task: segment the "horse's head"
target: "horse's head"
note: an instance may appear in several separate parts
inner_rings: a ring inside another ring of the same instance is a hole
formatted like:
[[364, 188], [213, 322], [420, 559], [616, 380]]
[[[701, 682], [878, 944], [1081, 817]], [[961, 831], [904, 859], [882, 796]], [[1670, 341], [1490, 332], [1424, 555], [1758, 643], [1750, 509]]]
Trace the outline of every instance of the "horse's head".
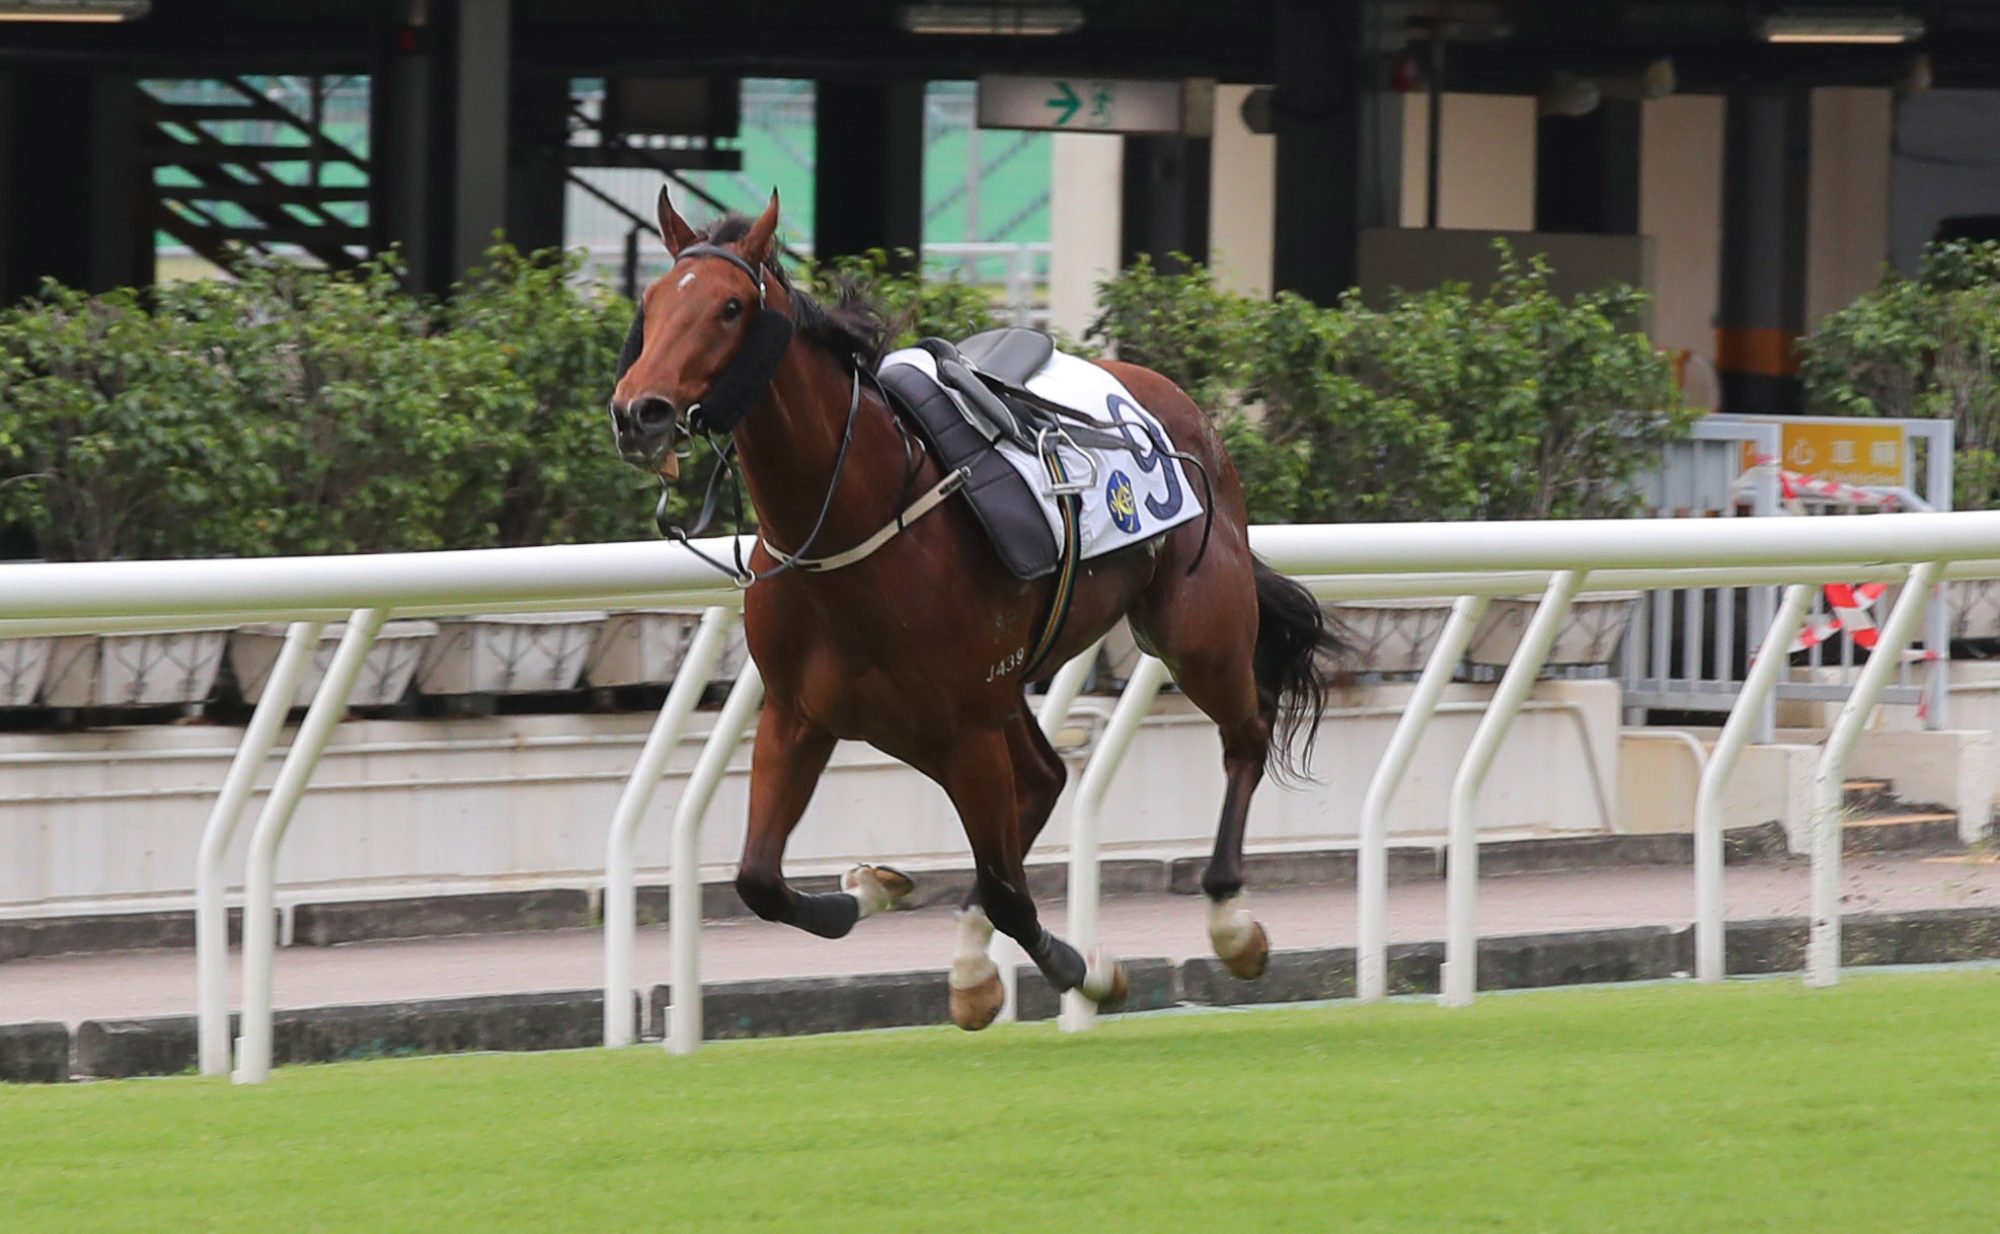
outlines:
[[674, 479], [678, 472], [677, 441], [693, 432], [729, 432], [769, 385], [793, 334], [784, 284], [768, 270], [779, 217], [779, 200], [775, 190], [763, 214], [729, 242], [703, 243], [673, 208], [664, 187], [659, 198], [659, 231], [674, 261], [667, 274], [647, 287], [621, 361], [621, 374], [610, 405], [615, 441], [624, 460]]

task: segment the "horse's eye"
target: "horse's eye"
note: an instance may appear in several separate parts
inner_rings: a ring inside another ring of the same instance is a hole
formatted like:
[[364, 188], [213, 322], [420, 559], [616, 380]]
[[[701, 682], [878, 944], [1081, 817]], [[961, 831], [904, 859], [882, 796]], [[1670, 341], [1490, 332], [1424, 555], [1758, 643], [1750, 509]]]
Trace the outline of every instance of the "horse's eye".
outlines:
[[724, 304], [721, 316], [724, 321], [733, 320], [739, 316], [743, 308], [741, 300], [733, 297]]

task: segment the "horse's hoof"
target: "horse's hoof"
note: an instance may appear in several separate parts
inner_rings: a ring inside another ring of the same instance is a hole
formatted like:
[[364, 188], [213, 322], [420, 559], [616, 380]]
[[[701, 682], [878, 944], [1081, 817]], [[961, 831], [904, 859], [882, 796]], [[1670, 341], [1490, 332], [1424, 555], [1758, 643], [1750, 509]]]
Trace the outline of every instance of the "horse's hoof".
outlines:
[[1097, 1002], [1097, 1009], [1101, 1012], [1116, 1012], [1123, 1007], [1129, 995], [1129, 981], [1126, 971], [1121, 964], [1114, 963], [1110, 989], [1104, 998]]
[[1078, 992], [1092, 1001], [1100, 1012], [1116, 1011], [1123, 1006], [1129, 994], [1129, 979], [1122, 964], [1099, 953], [1089, 964], [1084, 982], [1077, 987]]
[[842, 877], [841, 886], [843, 890], [855, 895], [862, 901], [864, 916], [880, 911], [898, 909], [915, 891], [914, 879], [902, 872], [886, 866], [858, 864], [847, 871]]
[[965, 989], [954, 987], [950, 989], [949, 1005], [952, 1022], [963, 1030], [974, 1032], [982, 1030], [994, 1022], [1005, 1003], [1005, 990], [997, 969], [980, 983]]
[[1261, 923], [1255, 923], [1253, 935], [1248, 944], [1234, 955], [1221, 957], [1228, 970], [1239, 979], [1250, 980], [1261, 977], [1268, 968], [1270, 948], [1268, 935]]

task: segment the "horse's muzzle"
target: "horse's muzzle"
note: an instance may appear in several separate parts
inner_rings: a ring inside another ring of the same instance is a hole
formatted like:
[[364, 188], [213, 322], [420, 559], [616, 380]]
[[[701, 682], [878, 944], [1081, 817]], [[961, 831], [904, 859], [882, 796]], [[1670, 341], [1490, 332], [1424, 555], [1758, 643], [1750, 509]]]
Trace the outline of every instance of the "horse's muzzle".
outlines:
[[622, 404], [614, 399], [609, 407], [615, 444], [622, 459], [631, 464], [673, 479], [678, 477], [679, 459], [673, 450], [677, 433], [678, 413], [672, 401], [657, 396], [645, 395]]

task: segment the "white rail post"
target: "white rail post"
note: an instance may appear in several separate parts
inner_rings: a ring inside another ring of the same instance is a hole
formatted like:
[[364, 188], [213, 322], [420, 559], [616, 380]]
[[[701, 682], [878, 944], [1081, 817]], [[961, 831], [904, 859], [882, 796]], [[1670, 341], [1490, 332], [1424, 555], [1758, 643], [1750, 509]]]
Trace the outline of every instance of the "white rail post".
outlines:
[[[1100, 639], [1064, 665], [1050, 682], [1037, 715], [1038, 728], [1052, 742], [1069, 715], [1094, 664], [1104, 640]], [[1003, 1003], [994, 1023], [1010, 1023], [1018, 1021], [1018, 994], [1019, 966], [1026, 961], [1026, 954], [1012, 938], [996, 931], [989, 945], [989, 954], [998, 969], [1003, 989]]]
[[388, 609], [370, 608], [353, 612], [321, 685], [283, 763], [252, 834], [247, 861], [243, 937], [242, 1034], [234, 1080], [238, 1083], [262, 1083], [270, 1078], [272, 1053], [275, 869], [278, 852], [297, 805], [335, 727], [343, 719], [354, 684], [388, 614]]
[[199, 843], [196, 872], [196, 921], [198, 1050], [200, 1074], [225, 1075], [230, 1067], [227, 964], [227, 852], [259, 772], [268, 757], [318, 643], [324, 624], [315, 620], [292, 623], [206, 823]]
[[1477, 947], [1476, 904], [1478, 868], [1477, 793], [1519, 708], [1532, 689], [1564, 619], [1585, 578], [1585, 571], [1567, 570], [1554, 573], [1458, 769], [1450, 795], [1447, 880], [1448, 908], [1446, 954], [1441, 976], [1440, 1006], [1454, 1007], [1471, 1005], [1476, 987]]
[[1791, 645], [1806, 620], [1814, 588], [1806, 583], [1787, 586], [1780, 607], [1767, 629], [1748, 674], [1708, 760], [1700, 780], [1697, 797], [1694, 844], [1695, 886], [1696, 978], [1702, 982], [1719, 982], [1725, 976], [1723, 886], [1723, 843], [1722, 794], [1742, 752], [1767, 715], [1766, 705], [1789, 658]]
[[684, 789], [673, 820], [670, 921], [672, 955], [671, 996], [664, 1046], [669, 1053], [686, 1056], [699, 1050], [703, 1030], [700, 961], [702, 904], [699, 851], [700, 826], [733, 752], [754, 717], [765, 691], [755, 663], [746, 660]]
[[[1069, 939], [1087, 959], [1098, 943], [1099, 873], [1098, 853], [1102, 805], [1127, 749], [1168, 676], [1164, 663], [1154, 656], [1142, 654], [1083, 773], [1072, 814], [1067, 907]], [[1060, 1024], [1064, 1033], [1088, 1030], [1095, 1022], [1096, 1006], [1073, 989], [1063, 994]]]
[[604, 1043], [607, 1048], [630, 1046], [636, 1037], [629, 999], [633, 991], [636, 918], [636, 834], [666, 766], [719, 660], [733, 611], [718, 605], [705, 610], [690, 645], [677, 668], [668, 694], [616, 805], [608, 833], [603, 910], [605, 939]]
[[1811, 905], [1805, 981], [1812, 987], [1832, 986], [1839, 981], [1841, 942], [1840, 882], [1844, 831], [1844, 784], [1848, 758], [1885, 686], [1900, 667], [1903, 652], [1911, 640], [1944, 566], [1934, 559], [1914, 566], [1880, 635], [1834, 723], [1815, 774], [1811, 843]]
[[1360, 818], [1357, 893], [1358, 902], [1357, 997], [1362, 1002], [1380, 1001], [1387, 994], [1387, 809], [1434, 714], [1442, 692], [1451, 681], [1478, 624], [1490, 605], [1490, 596], [1459, 596], [1396, 727], [1365, 794]]

